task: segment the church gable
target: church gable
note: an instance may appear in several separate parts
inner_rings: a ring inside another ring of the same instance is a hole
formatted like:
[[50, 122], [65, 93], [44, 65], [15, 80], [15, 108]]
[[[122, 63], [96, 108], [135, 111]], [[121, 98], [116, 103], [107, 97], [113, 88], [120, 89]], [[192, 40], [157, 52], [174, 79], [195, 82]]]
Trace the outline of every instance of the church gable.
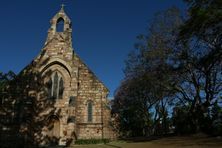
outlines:
[[75, 59], [74, 61], [78, 60], [76, 61], [78, 61], [79, 75], [78, 73], [79, 77], [79, 81], [81, 81], [89, 84], [92, 88], [92, 89], [96, 89], [101, 91], [105, 91], [107, 94], [109, 91], [108, 89], [98, 78], [90, 69], [80, 58], [78, 55], [74, 54], [74, 59]]
[[[30, 83], [38, 85], [38, 89], [33, 88], [28, 91], [29, 95], [36, 99], [36, 109], [41, 108], [41, 112], [35, 114], [35, 120], [40, 119], [42, 121], [46, 121], [42, 126], [40, 131], [34, 133], [36, 142], [41, 145], [47, 144], [47, 141], [41, 139], [43, 139], [55, 137], [59, 145], [64, 145], [68, 139], [76, 140], [77, 139], [86, 139], [97, 138], [95, 139], [111, 138], [112, 129], [109, 124], [110, 118], [110, 112], [106, 107], [108, 102], [107, 97], [109, 91], [105, 86], [79, 57], [72, 48], [72, 36], [71, 21], [65, 13], [63, 7], [53, 18], [51, 21], [51, 26], [49, 30], [45, 45], [35, 60], [21, 72], [26, 78], [29, 74], [38, 76], [33, 78]], [[57, 23], [62, 20], [64, 22], [62, 32], [57, 32]], [[51, 106], [45, 107], [47, 102]]]

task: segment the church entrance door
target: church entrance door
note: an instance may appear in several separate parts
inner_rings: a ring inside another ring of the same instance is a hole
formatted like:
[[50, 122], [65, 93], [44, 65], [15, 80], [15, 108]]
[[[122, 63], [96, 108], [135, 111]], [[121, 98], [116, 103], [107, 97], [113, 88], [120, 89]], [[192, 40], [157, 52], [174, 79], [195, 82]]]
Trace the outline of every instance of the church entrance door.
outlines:
[[48, 131], [49, 131], [48, 136], [51, 137], [58, 139], [59, 139], [60, 135], [60, 122], [57, 116], [52, 116], [49, 118], [49, 122]]

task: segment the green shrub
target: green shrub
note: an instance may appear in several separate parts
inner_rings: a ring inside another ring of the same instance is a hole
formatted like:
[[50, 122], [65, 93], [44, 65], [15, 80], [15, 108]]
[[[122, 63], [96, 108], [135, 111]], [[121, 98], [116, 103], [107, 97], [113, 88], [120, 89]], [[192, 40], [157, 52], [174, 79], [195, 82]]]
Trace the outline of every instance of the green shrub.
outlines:
[[81, 145], [82, 144], [94, 144], [105, 143], [103, 144], [108, 143], [110, 142], [109, 139], [79, 139], [75, 141], [75, 144]]

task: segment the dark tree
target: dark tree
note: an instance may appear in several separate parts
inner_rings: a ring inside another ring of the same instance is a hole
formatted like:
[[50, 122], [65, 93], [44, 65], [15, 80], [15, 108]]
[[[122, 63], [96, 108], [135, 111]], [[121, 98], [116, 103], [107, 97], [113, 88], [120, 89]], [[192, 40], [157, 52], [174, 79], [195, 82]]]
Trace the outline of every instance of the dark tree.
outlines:
[[[138, 42], [135, 46], [136, 50], [130, 53], [129, 57], [126, 61], [125, 75], [125, 79], [119, 88], [116, 92], [114, 103], [114, 109], [119, 113], [120, 127], [121, 131], [130, 131], [135, 134], [137, 134], [132, 136], [150, 135], [154, 133], [152, 129], [157, 129], [157, 134], [163, 134], [168, 132], [168, 122], [167, 105], [171, 100], [175, 92], [172, 88], [174, 85], [173, 77], [174, 73], [173, 69], [176, 65], [174, 58], [176, 50], [176, 37], [179, 31], [179, 27], [182, 23], [182, 19], [180, 15], [180, 12], [177, 8], [173, 7], [165, 11], [156, 14], [150, 26], [146, 35], [138, 35]], [[154, 109], [154, 118], [152, 115]]]
[[178, 60], [179, 66], [177, 70], [178, 73], [175, 79], [178, 82], [174, 89], [178, 92], [177, 97], [184, 103], [189, 107], [190, 120], [194, 126], [195, 131], [202, 131], [209, 127], [209, 124], [204, 127], [202, 124], [208, 122], [209, 118], [209, 114], [208, 114], [210, 107], [221, 100], [222, 82], [222, 77], [221, 73], [222, 67], [221, 52], [222, 42], [222, 34], [221, 30], [222, 28], [222, 24], [220, 20], [222, 16], [221, 9], [222, 4], [221, 1], [215, 0], [211, 0], [207, 1], [203, 0], [186, 0], [188, 4], [189, 8], [189, 14], [188, 18], [182, 26], [181, 29], [179, 38], [177, 43], [183, 44], [183, 49], [178, 52]]

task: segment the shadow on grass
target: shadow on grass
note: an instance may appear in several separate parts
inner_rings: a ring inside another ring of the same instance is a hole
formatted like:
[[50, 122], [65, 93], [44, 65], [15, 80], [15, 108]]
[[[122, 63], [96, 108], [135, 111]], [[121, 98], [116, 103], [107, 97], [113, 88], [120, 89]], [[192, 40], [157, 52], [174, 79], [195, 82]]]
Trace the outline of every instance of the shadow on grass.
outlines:
[[155, 142], [158, 144], [162, 144], [168, 146], [173, 146], [171, 145], [178, 146], [187, 146], [192, 147], [192, 146], [209, 147], [216, 147], [220, 146], [221, 148], [222, 144], [222, 140], [221, 138], [206, 136], [191, 136], [187, 137], [177, 136], [178, 137], [167, 138], [160, 141]]
[[144, 142], [148, 142], [156, 140], [161, 140], [159, 139], [173, 137], [176, 135], [174, 134], [167, 134], [169, 135], [156, 136], [142, 137], [138, 137], [124, 138], [119, 139], [128, 142], [126, 143], [131, 143]]
[[222, 147], [222, 138], [220, 137], [213, 137], [206, 135], [194, 135], [184, 136], [168, 135], [164, 135], [166, 136], [161, 136], [143, 137], [139, 137], [129, 138], [121, 139], [129, 143], [137, 143], [142, 142], [140, 143], [146, 142], [150, 142], [155, 145], [163, 146], [180, 147], [192, 147], [196, 146], [201, 147]]
[[117, 148], [122, 148], [119, 146], [113, 145], [109, 143], [106, 143], [105, 145], [110, 147]]

